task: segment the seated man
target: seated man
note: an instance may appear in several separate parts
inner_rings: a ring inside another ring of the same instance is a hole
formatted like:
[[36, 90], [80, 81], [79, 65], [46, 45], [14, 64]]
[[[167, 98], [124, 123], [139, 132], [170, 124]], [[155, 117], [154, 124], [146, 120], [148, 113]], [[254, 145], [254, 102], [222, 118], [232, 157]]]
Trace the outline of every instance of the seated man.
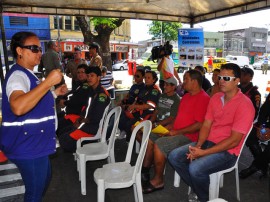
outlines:
[[[157, 107], [153, 113], [153, 114], [150, 119], [153, 125], [153, 129], [156, 126], [160, 125], [164, 127], [165, 127], [173, 122], [177, 114], [178, 107], [180, 102], [180, 98], [178, 94], [176, 93], [176, 89], [178, 85], [178, 82], [174, 76], [170, 78], [165, 80], [164, 81], [164, 93], [161, 94], [158, 103]], [[140, 142], [141, 142], [142, 133], [140, 130], [135, 138]]]
[[80, 64], [77, 68], [77, 77], [79, 86], [74, 90], [72, 90], [64, 96], [60, 97], [57, 98], [58, 102], [57, 106], [62, 109], [62, 112], [58, 113], [58, 119], [61, 119], [63, 116], [68, 115], [73, 115], [71, 114], [79, 115], [84, 107], [87, 105], [87, 100], [89, 96], [89, 88], [90, 88], [87, 82], [87, 76], [85, 71], [89, 67], [85, 64]]
[[[198, 136], [198, 132], [203, 122], [209, 100], [210, 99], [206, 92], [201, 88], [202, 82], [202, 77], [201, 73], [195, 70], [190, 70], [185, 73], [183, 83], [184, 89], [188, 92], [183, 97], [178, 108], [178, 112], [175, 120], [173, 124], [171, 124], [166, 127], [170, 132], [164, 136], [157, 134], [151, 133], [143, 164], [142, 170], [143, 192], [148, 193], [161, 189], [164, 187], [163, 173], [165, 168], [166, 158], [170, 151], [180, 146], [184, 145], [188, 143], [197, 141]], [[153, 162], [154, 164], [155, 174], [153, 178], [150, 182], [146, 182], [149, 178], [149, 171]]]
[[115, 98], [115, 94], [114, 79], [112, 73], [112, 72], [107, 70], [107, 67], [103, 66], [102, 67], [101, 71], [102, 73], [101, 80], [100, 82], [103, 87], [109, 92], [111, 98], [113, 99]]
[[[198, 141], [178, 148], [174, 150], [170, 153], [168, 158], [171, 164], [188, 186], [190, 186], [197, 196], [199, 202], [206, 202], [209, 198], [209, 186], [210, 182], [209, 175], [216, 172], [229, 168], [235, 164], [245, 137], [249, 131], [253, 121], [254, 115], [254, 108], [249, 98], [242, 93], [238, 86], [240, 79], [241, 72], [238, 65], [232, 63], [228, 63], [221, 66], [221, 71], [219, 76], [221, 92], [215, 94], [211, 99], [208, 106], [204, 121], [199, 133], [199, 137]], [[195, 197], [193, 192], [189, 197], [194, 196]]]
[[205, 70], [203, 66], [197, 65], [194, 69], [200, 72], [201, 72], [202, 76], [203, 74], [202, 89], [205, 90], [206, 93], [208, 89], [211, 88], [211, 84], [209, 80], [205, 77]]
[[91, 66], [86, 70], [88, 85], [92, 88], [89, 90], [88, 105], [84, 109], [79, 117], [75, 121], [71, 120], [69, 125], [64, 128], [60, 128], [59, 135], [59, 139], [60, 145], [64, 150], [68, 151], [75, 152], [76, 148], [76, 141], [83, 137], [90, 137], [95, 136], [98, 130], [100, 120], [101, 120], [105, 109], [110, 102], [109, 93], [100, 85], [101, 71], [98, 66]]
[[[270, 161], [270, 142], [268, 142], [268, 143], [264, 149], [263, 151], [261, 147], [260, 148], [259, 140], [260, 140], [257, 136], [257, 132], [262, 128], [260, 128], [264, 123], [267, 131], [270, 127], [269, 117], [270, 119], [270, 94], [269, 94], [266, 99], [264, 103], [260, 109], [257, 123], [255, 123], [253, 128], [246, 142], [246, 146], [249, 147], [250, 150], [254, 158], [254, 160], [251, 165], [247, 168], [242, 170], [239, 174], [240, 179], [241, 178], [246, 178], [253, 174], [259, 170], [263, 173], [260, 177], [267, 176], [268, 166], [268, 165]], [[262, 137], [266, 139], [266, 134]], [[263, 143], [265, 139], [261, 140]]]

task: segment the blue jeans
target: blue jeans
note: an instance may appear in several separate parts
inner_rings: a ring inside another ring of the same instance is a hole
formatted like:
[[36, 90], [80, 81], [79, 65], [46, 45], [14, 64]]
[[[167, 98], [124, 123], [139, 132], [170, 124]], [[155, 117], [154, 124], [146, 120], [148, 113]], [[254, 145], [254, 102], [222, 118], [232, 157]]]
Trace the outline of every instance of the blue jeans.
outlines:
[[42, 196], [44, 193], [51, 179], [51, 166], [50, 161], [48, 156], [44, 156], [46, 157], [42, 157], [34, 159], [10, 159], [18, 168], [21, 174], [25, 187], [25, 189], [24, 202], [41, 202], [42, 200]]
[[[199, 158], [190, 162], [186, 155], [189, 153], [189, 146], [191, 145], [195, 147], [196, 143], [191, 143], [173, 150], [169, 155], [168, 158], [169, 161], [176, 171], [188, 186], [190, 186], [195, 193], [197, 194], [198, 198], [201, 202], [205, 202], [209, 200], [209, 188], [210, 180], [209, 175], [216, 172], [232, 167], [235, 163], [237, 159], [236, 155], [232, 155], [226, 151], [208, 155]], [[203, 149], [209, 148], [215, 145], [213, 142], [207, 141], [200, 147]]]

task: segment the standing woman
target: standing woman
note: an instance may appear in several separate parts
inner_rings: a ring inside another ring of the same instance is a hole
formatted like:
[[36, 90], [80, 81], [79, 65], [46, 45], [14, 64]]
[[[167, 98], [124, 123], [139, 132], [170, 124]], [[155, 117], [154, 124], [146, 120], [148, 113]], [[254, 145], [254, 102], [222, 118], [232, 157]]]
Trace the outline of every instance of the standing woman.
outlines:
[[25, 185], [25, 191], [24, 202], [41, 202], [43, 193], [49, 182], [51, 177], [51, 167], [49, 159], [49, 155], [55, 152], [56, 145], [55, 130], [57, 126], [54, 103], [54, 95], [63, 95], [67, 89], [65, 85], [60, 86], [52, 93], [50, 89], [61, 81], [62, 77], [60, 70], [52, 70], [44, 81], [40, 81], [33, 73], [34, 66], [39, 64], [41, 59], [42, 51], [38, 37], [34, 33], [28, 32], [19, 32], [13, 35], [10, 46], [13, 54], [16, 59], [16, 63], [7, 74], [2, 89], [2, 124], [0, 136], [0, 148], [8, 158], [11, 161], [18, 167]]

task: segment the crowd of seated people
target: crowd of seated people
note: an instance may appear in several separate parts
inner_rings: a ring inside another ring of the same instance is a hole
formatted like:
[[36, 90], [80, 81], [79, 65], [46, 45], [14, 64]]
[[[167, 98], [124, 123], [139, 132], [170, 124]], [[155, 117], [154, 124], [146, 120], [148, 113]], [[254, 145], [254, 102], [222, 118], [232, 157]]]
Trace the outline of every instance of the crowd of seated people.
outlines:
[[[186, 72], [183, 79], [184, 96], [180, 99], [176, 92], [178, 81], [174, 76], [164, 80], [164, 91], [161, 95], [159, 88], [155, 85], [158, 79], [157, 74], [153, 71], [145, 72], [141, 69], [137, 70], [134, 76], [135, 81], [126, 97], [118, 103], [123, 108], [119, 124], [119, 129], [126, 134], [126, 141], [129, 142], [134, 123], [149, 119], [153, 122], [153, 129], [159, 124], [168, 130], [166, 134], [151, 133], [141, 172], [143, 193], [147, 194], [164, 188], [164, 171], [167, 158], [186, 184], [192, 188], [189, 198], [194, 201], [209, 201], [209, 175], [232, 166], [240, 153], [240, 149], [244, 139], [257, 116], [260, 106], [261, 99], [257, 88], [251, 83], [254, 72], [250, 69], [243, 68], [242, 71], [237, 64], [227, 63], [219, 69], [215, 69], [212, 76], [213, 86], [209, 86], [210, 82], [205, 77], [200, 66]], [[85, 82], [81, 86], [88, 92], [87, 99], [92, 99], [92, 104], [85, 103], [81, 105], [82, 111], [69, 120], [67, 115], [64, 120], [70, 122], [66, 125], [60, 125], [59, 140], [62, 147], [66, 150], [75, 152], [76, 146], [76, 141], [80, 138], [94, 135], [98, 128], [98, 121], [97, 114], [101, 115], [110, 100], [107, 92], [100, 85], [101, 70], [90, 66], [86, 71], [87, 75], [87, 89]], [[270, 95], [261, 109], [259, 119], [248, 139], [247, 144], [255, 159], [250, 167], [240, 172], [240, 177], [245, 178], [259, 170], [265, 175], [268, 167], [270, 152], [269, 146], [262, 152], [257, 136], [257, 130], [264, 122], [269, 127], [268, 120], [270, 113]], [[93, 130], [89, 130], [93, 118], [90, 114], [95, 114], [95, 119], [96, 126]], [[150, 180], [150, 170], [153, 164], [154, 174]], [[137, 140], [141, 141], [141, 133], [137, 132]], [[91, 108], [86, 115], [86, 108]], [[73, 96], [75, 96], [78, 92], [74, 91]], [[68, 103], [67, 100], [60, 103]], [[82, 91], [79, 86], [78, 91]], [[65, 105], [68, 110], [68, 104]]]
[[110, 102], [110, 97], [108, 92], [102, 87], [100, 83], [101, 75], [101, 69], [97, 66], [90, 66], [86, 68], [87, 80], [87, 85], [84, 84], [82, 87], [82, 91], [84, 91], [83, 96], [76, 98], [84, 100], [80, 114], [66, 114], [63, 119], [59, 120], [59, 125], [57, 133], [59, 139], [60, 145], [64, 150], [72, 152], [76, 152], [76, 144], [77, 140], [83, 137], [90, 137], [95, 136], [98, 130], [99, 123], [103, 115], [105, 109]]
[[[191, 142], [196, 142], [198, 137], [198, 132], [202, 124], [209, 100], [209, 97], [201, 87], [202, 85], [202, 74], [198, 71], [194, 70], [190, 70], [185, 73], [183, 81], [184, 88], [187, 92], [181, 100], [175, 119], [165, 126], [169, 132], [164, 135], [159, 134], [151, 133], [147, 148], [146, 154], [143, 163], [142, 171], [143, 189], [143, 193], [150, 193], [157, 190], [164, 188], [164, 183], [163, 174], [165, 166], [167, 155], [174, 149], [182, 146]], [[153, 163], [155, 172], [154, 176], [150, 181], [150, 176], [149, 171]], [[165, 80], [165, 92], [168, 87], [169, 80]]]

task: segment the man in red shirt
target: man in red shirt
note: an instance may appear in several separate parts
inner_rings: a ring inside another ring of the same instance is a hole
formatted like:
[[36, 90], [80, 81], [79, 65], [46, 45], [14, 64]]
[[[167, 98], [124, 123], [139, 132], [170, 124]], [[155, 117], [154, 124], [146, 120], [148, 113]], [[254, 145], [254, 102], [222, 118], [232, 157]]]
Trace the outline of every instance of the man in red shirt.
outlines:
[[249, 98], [242, 93], [238, 86], [240, 79], [241, 71], [238, 65], [230, 63], [221, 66], [221, 71], [218, 77], [221, 92], [214, 95], [210, 100], [204, 121], [199, 133], [198, 142], [185, 145], [174, 150], [170, 153], [168, 158], [171, 164], [188, 186], [190, 186], [197, 196], [199, 202], [206, 202], [209, 198], [209, 186], [210, 182], [209, 175], [218, 171], [230, 168], [235, 164], [245, 137], [252, 126], [255, 112], [254, 108]]
[[[184, 88], [188, 93], [185, 94], [180, 102], [177, 115], [175, 120], [172, 124], [165, 126], [170, 132], [164, 136], [157, 134], [151, 133], [146, 153], [143, 164], [142, 171], [143, 193], [150, 193], [157, 190], [162, 189], [164, 186], [163, 174], [165, 166], [167, 156], [169, 152], [178, 147], [187, 144], [191, 142], [196, 142], [198, 137], [198, 132], [203, 123], [208, 103], [210, 98], [209, 97], [202, 88], [202, 75], [199, 71], [195, 70], [190, 70], [185, 73], [184, 78], [183, 84]], [[153, 179], [149, 182], [149, 171], [152, 164], [154, 164], [155, 172]]]

